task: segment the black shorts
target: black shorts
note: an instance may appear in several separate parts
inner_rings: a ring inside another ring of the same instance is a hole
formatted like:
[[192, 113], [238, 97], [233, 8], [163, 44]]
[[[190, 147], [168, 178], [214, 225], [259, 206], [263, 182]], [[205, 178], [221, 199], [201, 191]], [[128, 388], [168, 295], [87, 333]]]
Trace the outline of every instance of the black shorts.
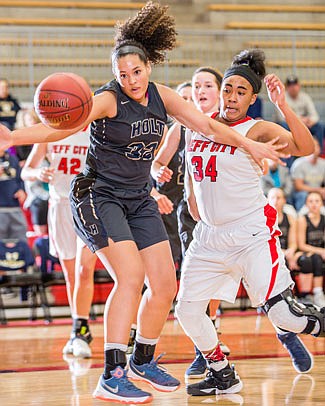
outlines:
[[47, 225], [48, 205], [48, 201], [39, 198], [35, 198], [30, 205], [31, 219], [33, 225]]
[[108, 246], [108, 238], [112, 239], [114, 242], [130, 240], [135, 241], [139, 251], [162, 241], [168, 240], [168, 238], [163, 222], [159, 213], [157, 203], [150, 195], [151, 186], [147, 185], [142, 189], [126, 189], [111, 185], [103, 181], [81, 173], [73, 180], [70, 198], [76, 232], [93, 252]]

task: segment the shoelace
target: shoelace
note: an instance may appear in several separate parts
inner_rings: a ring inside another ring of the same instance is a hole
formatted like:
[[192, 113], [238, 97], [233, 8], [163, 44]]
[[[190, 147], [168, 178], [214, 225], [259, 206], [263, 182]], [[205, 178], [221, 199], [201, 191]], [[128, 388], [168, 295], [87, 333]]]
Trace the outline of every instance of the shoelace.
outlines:
[[125, 371], [123, 375], [120, 379], [119, 377], [119, 382], [121, 382], [127, 389], [136, 391], [137, 392], [142, 392], [142, 390], [135, 386], [128, 378], [126, 373]]
[[154, 368], [159, 370], [160, 372], [164, 374], [168, 374], [168, 372], [166, 368], [161, 365], [158, 364], [158, 361], [166, 354], [165, 352], [158, 355], [158, 356], [155, 360], [153, 359], [149, 364], [150, 368], [154, 369]]

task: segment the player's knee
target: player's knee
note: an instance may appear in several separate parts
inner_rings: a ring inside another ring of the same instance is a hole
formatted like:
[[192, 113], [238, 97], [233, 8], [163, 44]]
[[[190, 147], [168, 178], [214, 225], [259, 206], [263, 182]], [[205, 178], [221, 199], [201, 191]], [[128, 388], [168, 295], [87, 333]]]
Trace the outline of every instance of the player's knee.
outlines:
[[297, 262], [300, 267], [300, 270], [301, 272], [306, 274], [313, 273], [313, 266], [312, 259], [311, 257], [304, 254], [299, 257]]
[[311, 258], [312, 258], [313, 268], [313, 273], [315, 277], [319, 277], [323, 276], [323, 260], [321, 256], [317, 254], [313, 254]]
[[187, 335], [191, 337], [195, 337], [200, 335], [202, 331], [201, 326], [202, 317], [204, 316], [204, 312], [193, 312], [192, 303], [179, 300], [175, 308], [175, 314], [184, 331]]

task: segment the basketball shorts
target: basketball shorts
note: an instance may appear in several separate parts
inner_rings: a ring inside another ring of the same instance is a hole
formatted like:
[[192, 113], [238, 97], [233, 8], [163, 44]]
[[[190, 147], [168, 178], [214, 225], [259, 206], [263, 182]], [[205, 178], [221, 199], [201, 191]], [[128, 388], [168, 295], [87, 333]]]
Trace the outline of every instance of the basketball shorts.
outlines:
[[48, 201], [39, 198], [35, 198], [32, 202], [30, 206], [30, 208], [32, 224], [37, 225], [47, 225], [48, 211]]
[[179, 294], [178, 299], [189, 301], [197, 301], [215, 299], [223, 300], [234, 303], [241, 280], [246, 289], [251, 302], [254, 307], [261, 305], [267, 300], [293, 285], [290, 273], [285, 264], [284, 256], [281, 249], [278, 237], [280, 233], [277, 224], [276, 210], [272, 206], [268, 205], [261, 210], [246, 218], [230, 224], [211, 226], [199, 221], [193, 232], [193, 239], [186, 254], [182, 268]]
[[50, 200], [49, 205], [48, 217], [49, 239], [50, 254], [55, 257], [66, 260], [76, 258], [76, 249], [77, 247], [76, 242], [77, 236], [74, 229], [73, 219], [69, 199], [62, 199], [60, 200]]
[[76, 232], [79, 236], [93, 252], [108, 246], [108, 238], [115, 242], [131, 240], [135, 242], [139, 250], [146, 248], [162, 241], [169, 240], [155, 200], [149, 194], [152, 188], [149, 184], [141, 189], [125, 189], [81, 173], [73, 180], [70, 198]]

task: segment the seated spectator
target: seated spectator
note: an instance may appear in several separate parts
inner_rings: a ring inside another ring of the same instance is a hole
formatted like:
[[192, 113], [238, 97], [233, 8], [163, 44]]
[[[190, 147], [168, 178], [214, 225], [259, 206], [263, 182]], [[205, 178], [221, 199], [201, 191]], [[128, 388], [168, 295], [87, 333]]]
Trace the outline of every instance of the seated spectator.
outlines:
[[290, 173], [288, 168], [283, 166], [279, 165], [279, 163], [271, 160], [267, 160], [268, 164], [268, 172], [260, 178], [261, 186], [264, 193], [267, 196], [269, 192], [272, 188], [280, 188], [283, 190], [284, 196], [288, 204], [292, 204], [293, 202], [292, 198], [293, 188], [293, 184]]
[[255, 103], [251, 105], [250, 106], [247, 112], [247, 115], [252, 118], [255, 119], [263, 119], [263, 101], [258, 95], [255, 102]]
[[[322, 152], [323, 146], [324, 130], [325, 126], [319, 120], [319, 115], [311, 98], [307, 93], [301, 91], [301, 88], [298, 77], [292, 75], [287, 78], [285, 83], [286, 87], [286, 99], [288, 104], [292, 109], [301, 119], [304, 123], [310, 130], [310, 131], [318, 141]], [[277, 111], [277, 121], [282, 125], [288, 129], [288, 128], [281, 115], [279, 111]]]
[[0, 221], [0, 240], [14, 239], [26, 241], [26, 236], [27, 226], [25, 217], [21, 207], [26, 199], [26, 194], [24, 188], [24, 184], [20, 176], [21, 170], [16, 156], [10, 155], [7, 151], [3, 152], [0, 151]]
[[[325, 216], [321, 214], [321, 208], [323, 204], [322, 197], [319, 192], [312, 192], [307, 195], [306, 204], [309, 212], [305, 215], [299, 216], [298, 221], [298, 249], [303, 252], [299, 257], [297, 262], [300, 267], [300, 273], [297, 282], [302, 299], [306, 302], [311, 301], [316, 305], [320, 307], [325, 307], [325, 297], [323, 289], [325, 250]], [[312, 291], [312, 296], [309, 295]]]
[[296, 210], [299, 211], [304, 206], [307, 195], [310, 192], [319, 192], [324, 201], [325, 197], [325, 159], [320, 157], [320, 147], [318, 142], [315, 138], [315, 150], [313, 154], [309, 156], [296, 159], [291, 168], [291, 174], [294, 184], [294, 188], [293, 199]]
[[17, 114], [21, 108], [17, 100], [10, 95], [9, 90], [9, 83], [5, 78], [0, 78], [0, 123], [6, 126], [11, 130], [13, 130], [15, 126]]

